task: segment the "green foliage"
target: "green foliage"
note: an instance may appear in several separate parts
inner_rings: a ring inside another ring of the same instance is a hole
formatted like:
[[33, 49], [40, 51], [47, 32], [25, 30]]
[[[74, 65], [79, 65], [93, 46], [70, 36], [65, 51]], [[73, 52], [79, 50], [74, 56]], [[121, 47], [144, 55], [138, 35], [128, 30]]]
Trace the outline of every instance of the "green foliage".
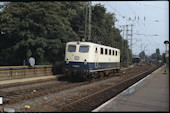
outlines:
[[[64, 44], [68, 41], [74, 40], [77, 38], [76, 37], [72, 28], [70, 24], [70, 16], [75, 16], [75, 14], [71, 15], [67, 18], [66, 19], [66, 15], [69, 13], [68, 12], [64, 12], [65, 10], [61, 8], [63, 7], [64, 3], [60, 2], [27, 2], [29, 3], [23, 2], [12, 2], [7, 4], [6, 5], [6, 6], [0, 14], [0, 32], [1, 30], [0, 40], [1, 50], [0, 48], [1, 59], [5, 58], [4, 54], [5, 56], [6, 54], [6, 60], [0, 60], [0, 65], [22, 65], [24, 59], [28, 60], [28, 58], [32, 56], [36, 59], [36, 64], [51, 64], [55, 61], [59, 61], [61, 60], [60, 55], [61, 51], [64, 51]], [[73, 13], [73, 11], [70, 12]]]
[[[67, 42], [72, 41], [76, 41], [84, 37], [85, 21], [85, 2], [77, 1], [71, 2], [67, 1], [61, 2], [55, 2], [49, 1], [51, 2], [9, 2], [2, 5], [0, 7], [2, 10], [0, 13], [0, 65], [22, 65], [24, 60], [28, 61], [29, 57], [34, 57], [36, 60], [36, 64], [54, 64], [60, 67], [58, 65], [63, 63], [64, 59], [65, 51], [65, 46]], [[121, 51], [121, 56], [122, 62], [130, 62], [131, 52], [128, 48], [128, 42], [121, 38], [119, 29], [115, 28], [115, 13], [106, 13], [106, 8], [100, 4], [96, 4], [92, 9], [92, 40], [96, 40], [101, 41], [104, 43], [120, 49]], [[122, 54], [126, 51], [126, 55]], [[28, 62], [25, 63], [28, 64]]]

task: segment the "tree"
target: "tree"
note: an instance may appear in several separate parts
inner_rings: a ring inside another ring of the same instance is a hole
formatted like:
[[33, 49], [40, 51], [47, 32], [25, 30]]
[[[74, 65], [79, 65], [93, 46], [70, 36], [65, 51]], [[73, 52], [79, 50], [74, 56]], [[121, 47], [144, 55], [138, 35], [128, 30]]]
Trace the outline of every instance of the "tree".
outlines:
[[[50, 64], [54, 61], [59, 61], [63, 58], [64, 54], [65, 43], [68, 41], [75, 40], [76, 36], [70, 24], [70, 20], [64, 16], [67, 15], [67, 12], [63, 13], [65, 9], [62, 9], [64, 3], [60, 2], [28, 2], [30, 3], [22, 2], [11, 2], [4, 5], [2, 12], [0, 12], [0, 22], [1, 20], [0, 29], [1, 33], [0, 42], [2, 46], [1, 47], [0, 52], [1, 58], [0, 56], [1, 63], [0, 61], [0, 65], [22, 65], [24, 59], [27, 59], [32, 56], [36, 59], [36, 63], [39, 64]], [[6, 55], [5, 60], [2, 60], [4, 57]]]
[[[59, 64], [64, 62], [65, 48], [66, 43], [70, 41], [75, 41], [79, 40], [84, 37], [85, 21], [85, 2], [67, 2], [69, 1], [61, 2], [55, 2], [50, 2], [9, 2], [1, 6], [0, 7], [2, 10], [0, 13], [0, 65], [22, 65], [24, 60], [28, 61], [31, 56], [36, 59], [36, 64], [55, 64], [53, 63]], [[128, 62], [130, 61], [127, 56], [131, 57], [131, 52], [128, 47], [128, 42], [122, 38], [120, 34], [120, 30], [115, 27], [115, 23], [116, 21], [114, 13], [107, 13], [105, 8], [102, 4], [97, 4], [93, 6], [94, 10], [92, 10], [92, 40], [97, 39], [95, 40], [102, 41], [104, 45], [109, 45], [116, 48], [121, 49], [125, 52], [126, 50], [126, 56], [123, 57], [124, 53], [122, 51], [121, 54], [122, 62]]]

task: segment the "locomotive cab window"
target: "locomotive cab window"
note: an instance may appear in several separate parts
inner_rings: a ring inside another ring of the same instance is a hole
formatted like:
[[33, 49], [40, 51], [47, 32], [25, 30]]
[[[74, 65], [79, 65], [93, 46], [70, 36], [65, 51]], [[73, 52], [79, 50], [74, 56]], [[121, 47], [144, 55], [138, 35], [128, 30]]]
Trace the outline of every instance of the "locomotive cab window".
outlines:
[[76, 46], [74, 45], [69, 45], [68, 48], [68, 52], [75, 52], [76, 50]]
[[114, 49], [112, 53], [114, 56]]
[[116, 52], [116, 57], [117, 55], [117, 50]]
[[89, 46], [80, 46], [79, 51], [79, 52], [83, 53], [87, 53], [89, 50]]

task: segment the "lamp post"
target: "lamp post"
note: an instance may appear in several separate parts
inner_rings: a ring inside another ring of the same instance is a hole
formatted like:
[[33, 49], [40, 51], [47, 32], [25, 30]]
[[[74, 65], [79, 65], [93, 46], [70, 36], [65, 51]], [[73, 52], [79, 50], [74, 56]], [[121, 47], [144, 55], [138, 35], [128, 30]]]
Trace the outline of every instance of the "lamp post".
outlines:
[[164, 73], [166, 73], [166, 54], [167, 48], [167, 44], [169, 44], [169, 41], [164, 41], [165, 47], [165, 68]]

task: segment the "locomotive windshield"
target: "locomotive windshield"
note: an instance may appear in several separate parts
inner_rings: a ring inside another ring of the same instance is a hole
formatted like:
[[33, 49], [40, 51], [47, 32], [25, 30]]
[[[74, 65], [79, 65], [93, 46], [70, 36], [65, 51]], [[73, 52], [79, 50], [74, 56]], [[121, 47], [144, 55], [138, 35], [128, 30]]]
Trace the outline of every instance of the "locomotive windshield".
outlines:
[[79, 51], [79, 52], [86, 53], [89, 51], [89, 46], [80, 46]]
[[76, 50], [76, 46], [72, 45], [69, 45], [68, 48], [68, 52], [75, 52]]

